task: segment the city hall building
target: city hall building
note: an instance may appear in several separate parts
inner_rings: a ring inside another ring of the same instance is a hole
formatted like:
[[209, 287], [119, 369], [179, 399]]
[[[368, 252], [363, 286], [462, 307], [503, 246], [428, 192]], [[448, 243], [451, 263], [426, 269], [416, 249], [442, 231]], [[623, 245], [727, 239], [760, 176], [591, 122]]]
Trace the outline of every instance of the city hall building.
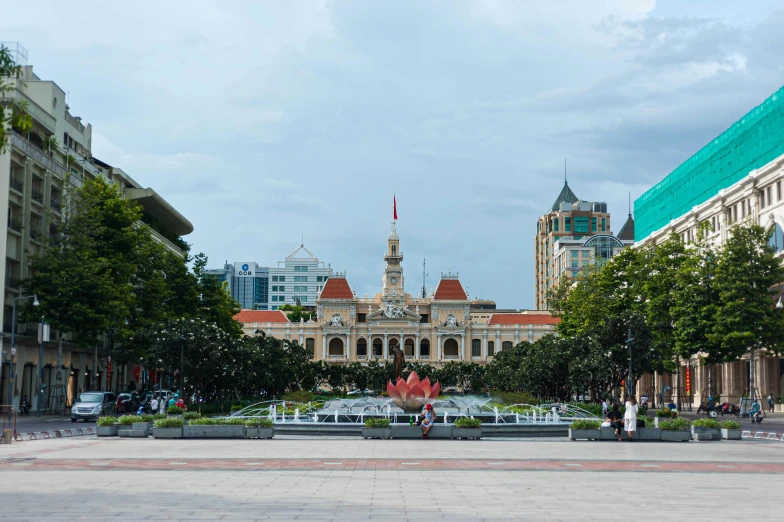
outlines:
[[[733, 225], [745, 222], [755, 222], [771, 229], [772, 235], [770, 242], [779, 257], [784, 258], [784, 200], [782, 185], [784, 177], [784, 89], [783, 87], [722, 133], [635, 201], [636, 245], [664, 242], [673, 232], [687, 244], [696, 241], [698, 228], [704, 223], [711, 225], [708, 240], [715, 246], [719, 246], [728, 238]], [[755, 394], [764, 397], [771, 393], [776, 396], [784, 391], [784, 360], [763, 348], [754, 352], [753, 367], [751, 368], [751, 351], [738, 361], [713, 366], [713, 388], [708, 391], [708, 368], [702, 361], [702, 354], [683, 361], [680, 370], [680, 402], [698, 404], [710, 394], [719, 395], [721, 400], [737, 403], [741, 395], [749, 392], [750, 374], [753, 369]], [[672, 390], [665, 394], [665, 400], [678, 394], [676, 375], [653, 375], [643, 376], [638, 387], [638, 393], [656, 394], [665, 386]], [[779, 284], [779, 296], [783, 288]]]
[[242, 310], [236, 317], [248, 335], [264, 334], [298, 343], [310, 350], [315, 359], [337, 363], [364, 362], [373, 359], [384, 361], [391, 359], [392, 349], [401, 348], [408, 359], [440, 365], [448, 361], [488, 362], [498, 351], [511, 348], [521, 342], [532, 342], [553, 331], [558, 320], [546, 312], [525, 311], [493, 312], [492, 302], [470, 300], [457, 274], [443, 273], [436, 290], [425, 298], [406, 293], [400, 241], [394, 221], [387, 242], [381, 291], [372, 297], [360, 298], [352, 290], [345, 273], [332, 273], [315, 299], [316, 320], [291, 323], [284, 312], [268, 310]]

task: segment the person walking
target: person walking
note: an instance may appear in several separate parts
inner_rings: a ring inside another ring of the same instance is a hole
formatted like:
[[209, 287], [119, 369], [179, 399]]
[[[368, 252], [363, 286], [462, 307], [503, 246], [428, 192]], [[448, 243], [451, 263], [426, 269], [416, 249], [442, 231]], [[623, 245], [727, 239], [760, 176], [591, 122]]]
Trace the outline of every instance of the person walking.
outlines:
[[159, 403], [158, 394], [155, 394], [152, 399], [150, 403], [150, 410], [152, 414], [156, 414], [158, 411], [159, 407]]
[[159, 408], [158, 413], [165, 414], [166, 414], [167, 404], [167, 400], [166, 402], [165, 397], [161, 392], [161, 395], [159, 403]]
[[774, 411], [774, 400], [772, 394], [773, 393], [769, 393], [767, 400], [768, 406], [769, 414], [772, 414]]
[[606, 399], [603, 399], [602, 402], [601, 407], [602, 405], [602, 414], [606, 419], [608, 412], [608, 407]]
[[437, 414], [433, 408], [432, 404], [427, 404], [423, 413], [423, 418], [421, 422], [422, 436], [423, 439], [427, 439], [429, 432], [432, 428], [435, 423], [437, 418]]
[[610, 421], [610, 426], [614, 428], [616, 437], [618, 441], [621, 441], [621, 431], [623, 423], [623, 417], [620, 412], [617, 404], [614, 404], [611, 411], [606, 415], [606, 421]]
[[638, 405], [634, 395], [629, 395], [625, 405], [624, 421], [625, 429], [628, 435], [629, 441], [633, 441], [633, 434], [636, 430], [637, 421]]

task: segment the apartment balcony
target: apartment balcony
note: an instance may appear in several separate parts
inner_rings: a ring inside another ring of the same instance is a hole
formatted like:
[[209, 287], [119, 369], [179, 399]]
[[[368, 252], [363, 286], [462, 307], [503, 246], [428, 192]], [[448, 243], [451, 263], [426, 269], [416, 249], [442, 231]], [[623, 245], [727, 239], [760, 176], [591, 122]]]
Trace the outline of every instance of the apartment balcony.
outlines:
[[7, 276], [6, 279], [6, 287], [14, 289], [19, 289], [20, 287], [20, 282], [18, 278], [11, 276]]
[[60, 200], [53, 198], [52, 198], [50, 202], [50, 207], [54, 210], [59, 213], [61, 212], [61, 204]]
[[10, 133], [10, 141], [11, 145], [25, 155], [35, 160], [49, 170], [62, 177], [65, 177], [67, 172], [64, 166], [33, 145], [17, 133]]
[[41, 242], [43, 237], [43, 233], [41, 229], [34, 227], [36, 226], [31, 226], [30, 229], [30, 237], [31, 239], [40, 243]]
[[9, 186], [10, 184], [10, 188], [14, 190], [20, 194], [23, 194], [24, 189], [24, 185], [23, 181], [20, 180], [12, 176], [11, 175]]
[[32, 189], [31, 193], [31, 197], [33, 201], [35, 201], [41, 205], [43, 205], [44, 198], [44, 194], [36, 189]]
[[17, 232], [20, 233], [22, 232], [22, 223], [20, 220], [13, 218], [9, 216], [8, 221], [8, 227], [12, 230]]

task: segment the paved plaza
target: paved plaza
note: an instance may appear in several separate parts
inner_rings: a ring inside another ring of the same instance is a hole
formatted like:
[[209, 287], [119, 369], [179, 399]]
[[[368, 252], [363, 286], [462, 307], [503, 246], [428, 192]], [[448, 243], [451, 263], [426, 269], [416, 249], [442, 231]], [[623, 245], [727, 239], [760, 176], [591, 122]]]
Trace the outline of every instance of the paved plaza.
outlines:
[[18, 443], [0, 447], [0, 502], [3, 520], [213, 520], [621, 520], [726, 520], [751, 517], [756, 520], [781, 520], [779, 495], [784, 483], [784, 443], [753, 441], [725, 442], [651, 443], [577, 442], [564, 439], [486, 440], [476, 441], [327, 439], [280, 437], [270, 440], [169, 440], [80, 437]]

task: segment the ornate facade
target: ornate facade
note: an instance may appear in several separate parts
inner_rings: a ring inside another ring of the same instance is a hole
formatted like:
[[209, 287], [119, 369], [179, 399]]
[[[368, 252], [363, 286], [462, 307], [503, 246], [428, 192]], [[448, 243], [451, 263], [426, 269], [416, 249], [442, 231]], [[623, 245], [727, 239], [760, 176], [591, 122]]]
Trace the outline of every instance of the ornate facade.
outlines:
[[282, 312], [244, 310], [236, 316], [249, 336], [261, 332], [274, 337], [298, 342], [312, 351], [315, 360], [325, 360], [337, 363], [391, 359], [391, 351], [398, 347], [402, 348], [407, 359], [438, 365], [448, 361], [471, 361], [485, 364], [499, 350], [508, 349], [522, 341], [532, 342], [552, 331], [557, 321], [547, 312], [493, 313], [472, 307], [472, 302], [456, 274], [444, 273], [435, 291], [429, 297], [415, 297], [405, 291], [400, 240], [393, 221], [384, 258], [386, 265], [382, 279], [382, 290], [371, 298], [359, 298], [352, 290], [344, 273], [334, 273], [324, 286], [316, 302], [316, 320], [291, 323]]

